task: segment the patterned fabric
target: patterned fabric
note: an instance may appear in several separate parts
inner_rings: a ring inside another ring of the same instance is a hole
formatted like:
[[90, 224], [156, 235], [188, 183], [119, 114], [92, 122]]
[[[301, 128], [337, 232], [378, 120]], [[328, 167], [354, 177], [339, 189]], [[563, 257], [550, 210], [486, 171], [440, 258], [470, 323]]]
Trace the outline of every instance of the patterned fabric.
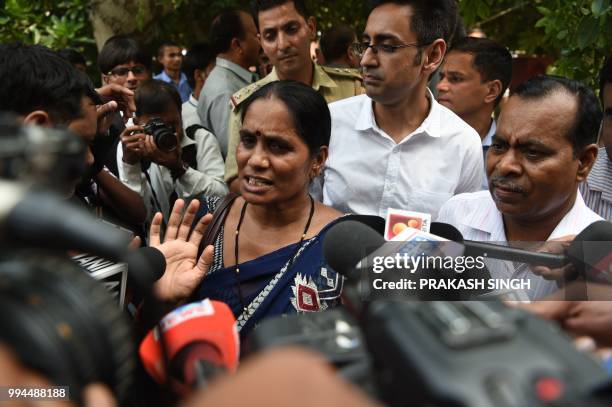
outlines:
[[587, 206], [608, 221], [612, 221], [612, 162], [609, 158], [604, 147], [599, 148], [598, 157], [589, 174], [587, 180], [580, 185], [580, 190]]
[[[223, 268], [223, 242], [224, 228], [222, 227], [215, 242], [214, 261], [201, 285], [196, 291], [196, 299], [209, 298], [225, 302], [232, 310], [238, 321], [238, 327], [241, 337], [246, 337], [252, 328], [264, 318], [285, 314], [321, 311], [339, 304], [344, 279], [334, 271], [325, 263], [322, 246], [326, 233], [335, 222], [331, 222], [314, 237], [279, 249], [253, 260], [239, 264], [239, 278], [235, 272], [235, 266]], [[220, 201], [220, 198], [208, 198], [205, 203], [208, 210], [212, 212]], [[238, 278], [247, 310], [244, 312], [238, 293]]]

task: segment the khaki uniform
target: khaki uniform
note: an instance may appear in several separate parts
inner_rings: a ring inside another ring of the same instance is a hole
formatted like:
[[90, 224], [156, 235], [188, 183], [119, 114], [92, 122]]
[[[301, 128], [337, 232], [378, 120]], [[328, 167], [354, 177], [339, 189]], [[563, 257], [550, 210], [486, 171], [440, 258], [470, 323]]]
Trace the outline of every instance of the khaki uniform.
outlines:
[[[361, 76], [358, 70], [354, 69], [329, 67], [320, 66], [315, 64], [314, 69], [312, 88], [318, 91], [325, 99], [329, 103], [346, 98], [364, 93]], [[241, 89], [231, 97], [231, 102], [233, 109], [230, 118], [228, 136], [228, 152], [225, 165], [225, 179], [228, 183], [238, 175], [237, 165], [235, 156], [238, 143], [239, 143], [239, 131], [241, 127], [241, 112], [240, 105], [249, 96], [258, 89], [267, 84], [279, 80], [274, 68], [271, 73], [262, 79]]]

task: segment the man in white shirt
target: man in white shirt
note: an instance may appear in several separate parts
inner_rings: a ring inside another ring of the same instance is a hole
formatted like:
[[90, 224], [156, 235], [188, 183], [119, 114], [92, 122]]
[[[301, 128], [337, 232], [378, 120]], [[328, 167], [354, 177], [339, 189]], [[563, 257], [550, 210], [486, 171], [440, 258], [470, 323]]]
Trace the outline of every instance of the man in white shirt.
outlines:
[[[210, 132], [206, 132], [207, 137], [203, 139], [197, 137], [193, 140], [185, 136], [182, 127], [180, 95], [172, 86], [160, 81], [150, 81], [141, 85], [135, 94], [136, 114], [134, 121], [135, 126], [129, 125], [121, 136], [122, 148], [117, 148], [117, 163], [120, 180], [143, 197], [149, 213], [149, 221], [155, 212], [160, 211], [168, 219], [174, 198], [189, 199], [204, 196], [224, 196], [227, 192], [227, 187], [223, 179], [224, 166], [216, 139]], [[166, 125], [171, 127], [177, 139], [178, 146], [173, 151], [164, 151], [154, 140], [152, 136], [143, 132], [143, 126], [152, 122], [155, 119], [161, 119]], [[151, 163], [147, 166], [142, 163], [147, 161]]]
[[[578, 191], [578, 186], [588, 175], [597, 156], [596, 140], [601, 112], [596, 98], [591, 90], [578, 82], [556, 77], [542, 76], [531, 79], [520, 86], [503, 107], [486, 161], [489, 190], [455, 196], [442, 206], [437, 221], [448, 223], [458, 228], [465, 239], [498, 242], [519, 242], [557, 240], [569, 241], [591, 223], [603, 219], [587, 207]], [[558, 287], [555, 281], [547, 281], [522, 265], [496, 261], [495, 267], [489, 267], [494, 278], [527, 278], [532, 281], [527, 293], [532, 300], [554, 292]]]
[[328, 159], [324, 173], [323, 202], [341, 211], [384, 216], [389, 207], [432, 213], [434, 217], [443, 203], [456, 193], [478, 191], [482, 182], [483, 157], [478, 134], [451, 111], [437, 103], [427, 88], [428, 78], [439, 66], [444, 56], [447, 43], [457, 20], [456, 2], [449, 0], [424, 2], [423, 1], [378, 1], [369, 15], [366, 28], [360, 42], [353, 47], [362, 60], [363, 80], [367, 95], [362, 95], [330, 104], [332, 131]]

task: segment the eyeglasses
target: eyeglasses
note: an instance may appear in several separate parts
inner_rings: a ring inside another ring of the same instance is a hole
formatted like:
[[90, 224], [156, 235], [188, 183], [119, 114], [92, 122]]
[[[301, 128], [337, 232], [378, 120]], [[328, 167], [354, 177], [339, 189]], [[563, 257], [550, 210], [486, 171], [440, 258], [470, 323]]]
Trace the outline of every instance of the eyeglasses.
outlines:
[[365, 53], [368, 48], [372, 48], [373, 54], [378, 54], [379, 50], [386, 54], [392, 54], [398, 49], [412, 47], [418, 48], [423, 46], [417, 43], [407, 44], [392, 45], [388, 44], [369, 44], [364, 42], [360, 43], [358, 42], [351, 45], [352, 50], [357, 56], [361, 58]]
[[116, 68], [110, 71], [107, 75], [120, 76], [120, 77], [127, 76], [129, 72], [131, 72], [135, 75], [141, 75], [145, 73], [147, 69], [143, 66], [141, 65], [137, 65], [131, 68], [123, 67]]

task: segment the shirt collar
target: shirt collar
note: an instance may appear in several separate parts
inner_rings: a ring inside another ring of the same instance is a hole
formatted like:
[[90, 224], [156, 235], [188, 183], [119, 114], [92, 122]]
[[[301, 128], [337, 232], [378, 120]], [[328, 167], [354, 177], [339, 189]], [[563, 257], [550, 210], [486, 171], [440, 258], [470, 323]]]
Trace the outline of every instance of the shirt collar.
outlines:
[[252, 83], [253, 79], [257, 79], [257, 75], [244, 68], [237, 64], [221, 57], [216, 57], [216, 65], [231, 71], [242, 79], [248, 83]]
[[188, 101], [189, 104], [197, 108], [198, 103], [198, 99], [195, 98], [192, 93], [189, 98]]
[[[487, 193], [487, 198], [483, 206], [474, 211], [468, 212], [460, 223], [468, 227], [488, 233], [491, 241], [506, 242], [506, 238], [502, 213], [498, 210], [496, 205], [492, 198], [490, 193]], [[577, 229], [581, 229], [584, 219], [585, 212], [591, 212], [586, 205], [580, 193], [576, 191], [577, 196], [573, 206], [557, 225], [547, 240], [553, 239], [572, 234], [576, 234]]]
[[612, 203], [612, 162], [608, 157], [605, 147], [601, 147], [598, 152], [598, 157], [588, 177], [588, 185], [589, 189], [601, 192], [603, 200]]
[[[430, 109], [428, 114], [425, 119], [418, 128], [413, 131], [411, 135], [422, 133], [432, 137], [440, 137], [441, 123], [441, 109], [443, 108], [435, 99], [429, 89], [427, 89], [427, 97], [430, 102]], [[381, 131], [376, 123], [373, 107], [373, 100], [365, 95], [364, 97], [359, 116], [354, 128], [359, 131], [373, 129], [377, 131]], [[410, 138], [406, 137], [403, 141]]]
[[335, 88], [338, 86], [321, 67], [317, 64], [313, 64], [313, 75], [312, 88], [318, 91], [320, 87], [329, 88]]
[[490, 146], [492, 142], [492, 138], [496, 131], [496, 123], [495, 119], [492, 119], [491, 125], [489, 130], [485, 137], [482, 141], [482, 146], [488, 147]]
[[[169, 77], [170, 76], [166, 73], [165, 69], [163, 69], [160, 75], [160, 78], [164, 81], [170, 83], [174, 83], [173, 79]], [[186, 77], [185, 73], [181, 72], [180, 74], [179, 85], [187, 81], [187, 77]]]

